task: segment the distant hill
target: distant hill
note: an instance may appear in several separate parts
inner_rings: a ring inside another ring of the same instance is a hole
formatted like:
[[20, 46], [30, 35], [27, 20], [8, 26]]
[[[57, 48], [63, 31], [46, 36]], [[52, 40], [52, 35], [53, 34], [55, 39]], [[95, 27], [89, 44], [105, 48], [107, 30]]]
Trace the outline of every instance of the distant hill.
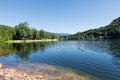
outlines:
[[75, 34], [71, 35], [67, 37], [64, 37], [64, 39], [74, 40], [89, 39], [120, 39], [120, 17], [112, 21], [109, 25], [95, 29], [91, 29], [83, 32], [79, 32]]
[[56, 34], [58, 36], [70, 36], [72, 34], [68, 33], [58, 33], [48, 32], [46, 31], [47, 34]]
[[55, 33], [56, 35], [61, 36], [70, 36], [72, 34], [68, 33]]
[[0, 25], [0, 30], [4, 29], [5, 30], [12, 29], [12, 27], [5, 25]]

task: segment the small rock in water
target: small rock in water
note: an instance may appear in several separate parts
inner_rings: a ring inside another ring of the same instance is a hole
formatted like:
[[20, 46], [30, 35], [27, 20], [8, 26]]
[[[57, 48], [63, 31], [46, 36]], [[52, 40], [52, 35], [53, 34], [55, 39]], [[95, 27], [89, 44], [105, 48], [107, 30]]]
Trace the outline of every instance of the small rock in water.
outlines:
[[3, 67], [3, 66], [0, 62], [0, 69], [4, 68]]

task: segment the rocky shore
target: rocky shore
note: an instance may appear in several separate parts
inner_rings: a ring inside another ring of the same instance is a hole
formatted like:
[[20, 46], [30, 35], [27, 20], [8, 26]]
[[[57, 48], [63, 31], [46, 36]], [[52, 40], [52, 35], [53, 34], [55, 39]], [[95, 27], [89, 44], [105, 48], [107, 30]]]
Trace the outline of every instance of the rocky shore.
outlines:
[[67, 72], [65, 67], [65, 69], [61, 67], [56, 67], [51, 65], [43, 64], [40, 65], [28, 63], [29, 64], [25, 63], [27, 64], [19, 64], [14, 67], [3, 67], [2, 63], [1, 65], [0, 63], [0, 80], [100, 80], [92, 76], [88, 75], [78, 75], [70, 70], [67, 70]]
[[4, 68], [2, 64], [0, 62], [0, 80], [46, 80], [42, 77], [44, 76], [38, 75], [29, 75], [21, 71], [20, 71], [13, 69], [8, 68]]

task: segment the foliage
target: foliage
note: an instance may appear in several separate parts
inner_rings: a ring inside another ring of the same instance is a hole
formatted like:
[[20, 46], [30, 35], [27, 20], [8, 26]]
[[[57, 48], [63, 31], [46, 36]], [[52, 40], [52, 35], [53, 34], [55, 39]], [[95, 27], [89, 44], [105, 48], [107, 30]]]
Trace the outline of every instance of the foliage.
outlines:
[[22, 22], [24, 23], [21, 23], [17, 25], [13, 28], [13, 27], [6, 26], [4, 25], [0, 25], [0, 41], [16, 40], [22, 40], [33, 39], [31, 40], [38, 39], [50, 39], [57, 38], [55, 34], [49, 34], [44, 31], [45, 30], [40, 30], [32, 29], [30, 28], [27, 22]]
[[2, 25], [0, 25], [0, 41], [8, 40], [12, 39], [12, 32], [13, 28], [8, 26]]
[[74, 40], [89, 39], [93, 39], [91, 40], [96, 39], [120, 39], [120, 17], [114, 20], [108, 25], [104, 27], [101, 27], [97, 29], [94, 29], [88, 30], [84, 32], [79, 32], [73, 35], [63, 37], [62, 35], [61, 39], [68, 40]]

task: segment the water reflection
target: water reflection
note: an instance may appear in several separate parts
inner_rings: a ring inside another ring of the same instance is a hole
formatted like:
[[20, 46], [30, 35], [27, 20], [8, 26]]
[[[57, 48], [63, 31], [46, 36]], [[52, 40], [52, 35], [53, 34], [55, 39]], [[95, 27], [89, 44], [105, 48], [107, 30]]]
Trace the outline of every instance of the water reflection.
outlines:
[[0, 57], [9, 55], [10, 54], [13, 52], [14, 52], [12, 44], [0, 44]]
[[110, 41], [108, 40], [95, 40], [91, 41], [80, 41], [76, 43], [77, 48], [80, 50], [87, 50], [96, 52], [101, 53], [103, 53], [108, 52], [106, 53], [110, 52]]
[[[77, 49], [81, 51], [79, 52], [86, 53], [81, 56], [83, 57], [80, 58], [85, 57], [87, 60], [87, 61], [83, 63], [89, 64], [94, 66], [92, 66], [86, 65], [92, 68], [91, 71], [91, 73], [90, 72], [89, 70], [88, 73], [101, 77], [100, 78], [104, 77], [103, 78], [103, 79], [108, 80], [119, 80], [120, 68], [120, 40], [116, 40], [118, 39], [114, 40], [108, 40], [92, 41], [82, 41], [76, 42]], [[101, 76], [99, 75], [104, 74]], [[97, 69], [96, 70], [96, 71], [93, 70]], [[84, 56], [83, 55], [87, 55], [85, 56]], [[97, 74], [100, 73], [102, 74]], [[84, 67], [86, 67], [85, 65]], [[86, 68], [85, 69], [86, 71]]]
[[[33, 65], [36, 63], [43, 63], [55, 66], [61, 66], [65, 68], [69, 68], [76, 72], [77, 74], [81, 74], [81, 72], [85, 72], [85, 74], [88, 74], [99, 77], [102, 80], [119, 80], [120, 68], [120, 40], [103, 40], [97, 41], [70, 41], [52, 42], [33, 43], [29, 43], [11, 44], [0, 44], [0, 57], [7, 56], [10, 56], [10, 54], [14, 54], [13, 57], [7, 57], [4, 59], [2, 59], [0, 58], [1, 61], [4, 60], [3, 63], [6, 61], [7, 65], [8, 63], [8, 61], [13, 63], [13, 61], [15, 61], [17, 62], [18, 56], [22, 61], [21, 60], [22, 64], [25, 59], [27, 63], [28, 62], [33, 63]], [[14, 63], [18, 65], [21, 63], [16, 63]], [[46, 53], [44, 54], [41, 53]], [[17, 55], [17, 59], [16, 57]], [[16, 65], [15, 66], [16, 68]]]
[[111, 40], [111, 42], [109, 46], [110, 46], [111, 53], [112, 57], [113, 64], [117, 66], [116, 67], [120, 69], [120, 40]]
[[120, 40], [102, 40], [98, 41], [80, 41], [76, 43], [77, 48], [80, 50], [87, 50], [94, 51], [100, 53], [109, 53], [113, 55], [114, 57], [119, 58], [120, 58]]
[[40, 43], [22, 43], [8, 44], [0, 44], [0, 56], [2, 57], [3, 56], [7, 56], [7, 55], [15, 53], [16, 55], [22, 59], [27, 60], [28, 60], [28, 58], [32, 51], [33, 52], [37, 52], [38, 50], [43, 52], [45, 49], [50, 43], [46, 42], [42, 42]]
[[120, 40], [111, 40], [111, 42], [109, 46], [110, 46], [110, 50], [111, 50], [113, 55], [117, 58], [120, 58]]
[[[0, 44], [0, 57], [9, 55], [14, 53], [22, 59], [27, 60], [28, 60], [29, 55], [32, 53], [36, 53], [38, 51], [44, 52], [46, 48], [46, 47], [50, 46], [48, 47], [56, 47], [57, 45], [57, 43], [55, 42], [50, 43], [48, 42], [41, 42], [39, 43], [23, 43], [7, 44]], [[115, 59], [119, 60], [120, 58], [120, 40], [102, 40], [98, 41], [75, 41], [77, 42], [73, 41], [75, 43], [71, 44], [74, 45], [78, 49], [82, 51], [89, 51], [87, 52], [92, 51], [99, 53], [107, 53], [109, 55], [113, 55], [111, 56], [116, 58]], [[75, 45], [73, 44], [76, 43]]]
[[77, 46], [78, 49], [83, 50], [81, 49], [85, 50], [89, 50], [94, 51], [100, 53], [106, 53], [110, 54], [115, 57], [118, 58], [120, 58], [120, 40], [118, 39], [114, 40], [102, 40], [96, 41], [98, 40], [94, 41], [81, 41], [77, 42], [76, 46]]

